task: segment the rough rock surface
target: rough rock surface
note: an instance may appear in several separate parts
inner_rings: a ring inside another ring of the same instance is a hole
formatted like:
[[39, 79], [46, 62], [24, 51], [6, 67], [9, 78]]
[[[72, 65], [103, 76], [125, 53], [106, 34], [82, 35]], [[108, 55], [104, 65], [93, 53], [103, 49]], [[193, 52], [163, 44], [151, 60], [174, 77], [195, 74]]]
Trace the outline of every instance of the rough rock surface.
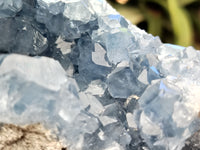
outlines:
[[19, 150], [66, 150], [66, 148], [62, 146], [62, 144], [57, 141], [57, 139], [51, 135], [50, 131], [46, 130], [41, 124], [33, 124], [26, 126], [21, 127], [10, 124], [2, 124], [0, 130], [0, 149], [3, 150], [14, 150], [12, 149]]

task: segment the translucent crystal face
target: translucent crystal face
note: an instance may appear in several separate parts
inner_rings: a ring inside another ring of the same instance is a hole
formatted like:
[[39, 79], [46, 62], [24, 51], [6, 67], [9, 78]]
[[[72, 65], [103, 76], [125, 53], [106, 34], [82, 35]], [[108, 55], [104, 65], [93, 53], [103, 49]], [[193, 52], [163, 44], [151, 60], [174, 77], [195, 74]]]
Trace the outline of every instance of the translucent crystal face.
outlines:
[[69, 150], [137, 150], [141, 149], [162, 150], [181, 150], [184, 145], [185, 140], [199, 129], [200, 93], [200, 81], [199, 77], [200, 71], [200, 54], [191, 47], [187, 48], [170, 44], [163, 44], [158, 37], [154, 37], [139, 29], [119, 14], [104, 0], [1, 0], [0, 6], [0, 122], [18, 124], [26, 124], [36, 122], [41, 122], [57, 133], [58, 137], [63, 140]]

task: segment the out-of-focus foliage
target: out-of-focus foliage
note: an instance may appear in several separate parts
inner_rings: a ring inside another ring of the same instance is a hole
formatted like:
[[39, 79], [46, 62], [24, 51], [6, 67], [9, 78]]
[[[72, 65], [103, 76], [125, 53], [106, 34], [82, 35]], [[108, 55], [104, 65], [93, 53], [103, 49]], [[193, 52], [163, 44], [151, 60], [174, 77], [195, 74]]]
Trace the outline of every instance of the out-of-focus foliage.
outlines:
[[198, 49], [200, 49], [200, 0], [108, 0], [108, 2], [116, 8], [119, 12], [133, 23], [150, 33], [156, 36], [160, 36], [163, 42], [174, 43], [179, 45], [186, 46], [192, 45]]

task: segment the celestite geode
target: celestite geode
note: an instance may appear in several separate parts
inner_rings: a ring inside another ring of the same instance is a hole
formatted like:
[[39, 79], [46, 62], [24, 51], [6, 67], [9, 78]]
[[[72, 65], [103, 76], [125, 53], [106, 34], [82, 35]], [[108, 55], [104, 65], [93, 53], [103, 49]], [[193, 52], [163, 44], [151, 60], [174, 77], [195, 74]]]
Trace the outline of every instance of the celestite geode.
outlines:
[[169, 44], [163, 44], [158, 37], [154, 37], [139, 29], [117, 13], [105, 0], [0, 0], [0, 122], [21, 125], [39, 122], [56, 132], [59, 138], [63, 140], [70, 150], [139, 150], [143, 149], [158, 150], [181, 150], [186, 140], [199, 129], [200, 93], [200, 54], [191, 47], [187, 48]]

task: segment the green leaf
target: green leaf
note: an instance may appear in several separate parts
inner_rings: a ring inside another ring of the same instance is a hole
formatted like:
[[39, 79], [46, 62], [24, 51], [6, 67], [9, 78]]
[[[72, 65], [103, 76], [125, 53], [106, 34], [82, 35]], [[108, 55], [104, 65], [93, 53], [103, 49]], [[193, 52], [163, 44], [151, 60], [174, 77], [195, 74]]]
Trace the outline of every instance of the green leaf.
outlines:
[[147, 10], [146, 19], [147, 17], [148, 27], [148, 32], [154, 35], [155, 36], [161, 36], [162, 32], [162, 20], [161, 13], [159, 12], [154, 12], [150, 10], [148, 12]]
[[193, 39], [192, 28], [191, 21], [188, 16], [184, 9], [180, 7], [180, 6], [177, 0], [167, 0], [168, 4], [168, 7], [169, 13], [171, 20], [176, 40], [176, 44], [186, 46], [192, 45], [192, 37]]
[[185, 6], [191, 4], [195, 2], [200, 2], [199, 0], [179, 0], [179, 3], [181, 6]]

